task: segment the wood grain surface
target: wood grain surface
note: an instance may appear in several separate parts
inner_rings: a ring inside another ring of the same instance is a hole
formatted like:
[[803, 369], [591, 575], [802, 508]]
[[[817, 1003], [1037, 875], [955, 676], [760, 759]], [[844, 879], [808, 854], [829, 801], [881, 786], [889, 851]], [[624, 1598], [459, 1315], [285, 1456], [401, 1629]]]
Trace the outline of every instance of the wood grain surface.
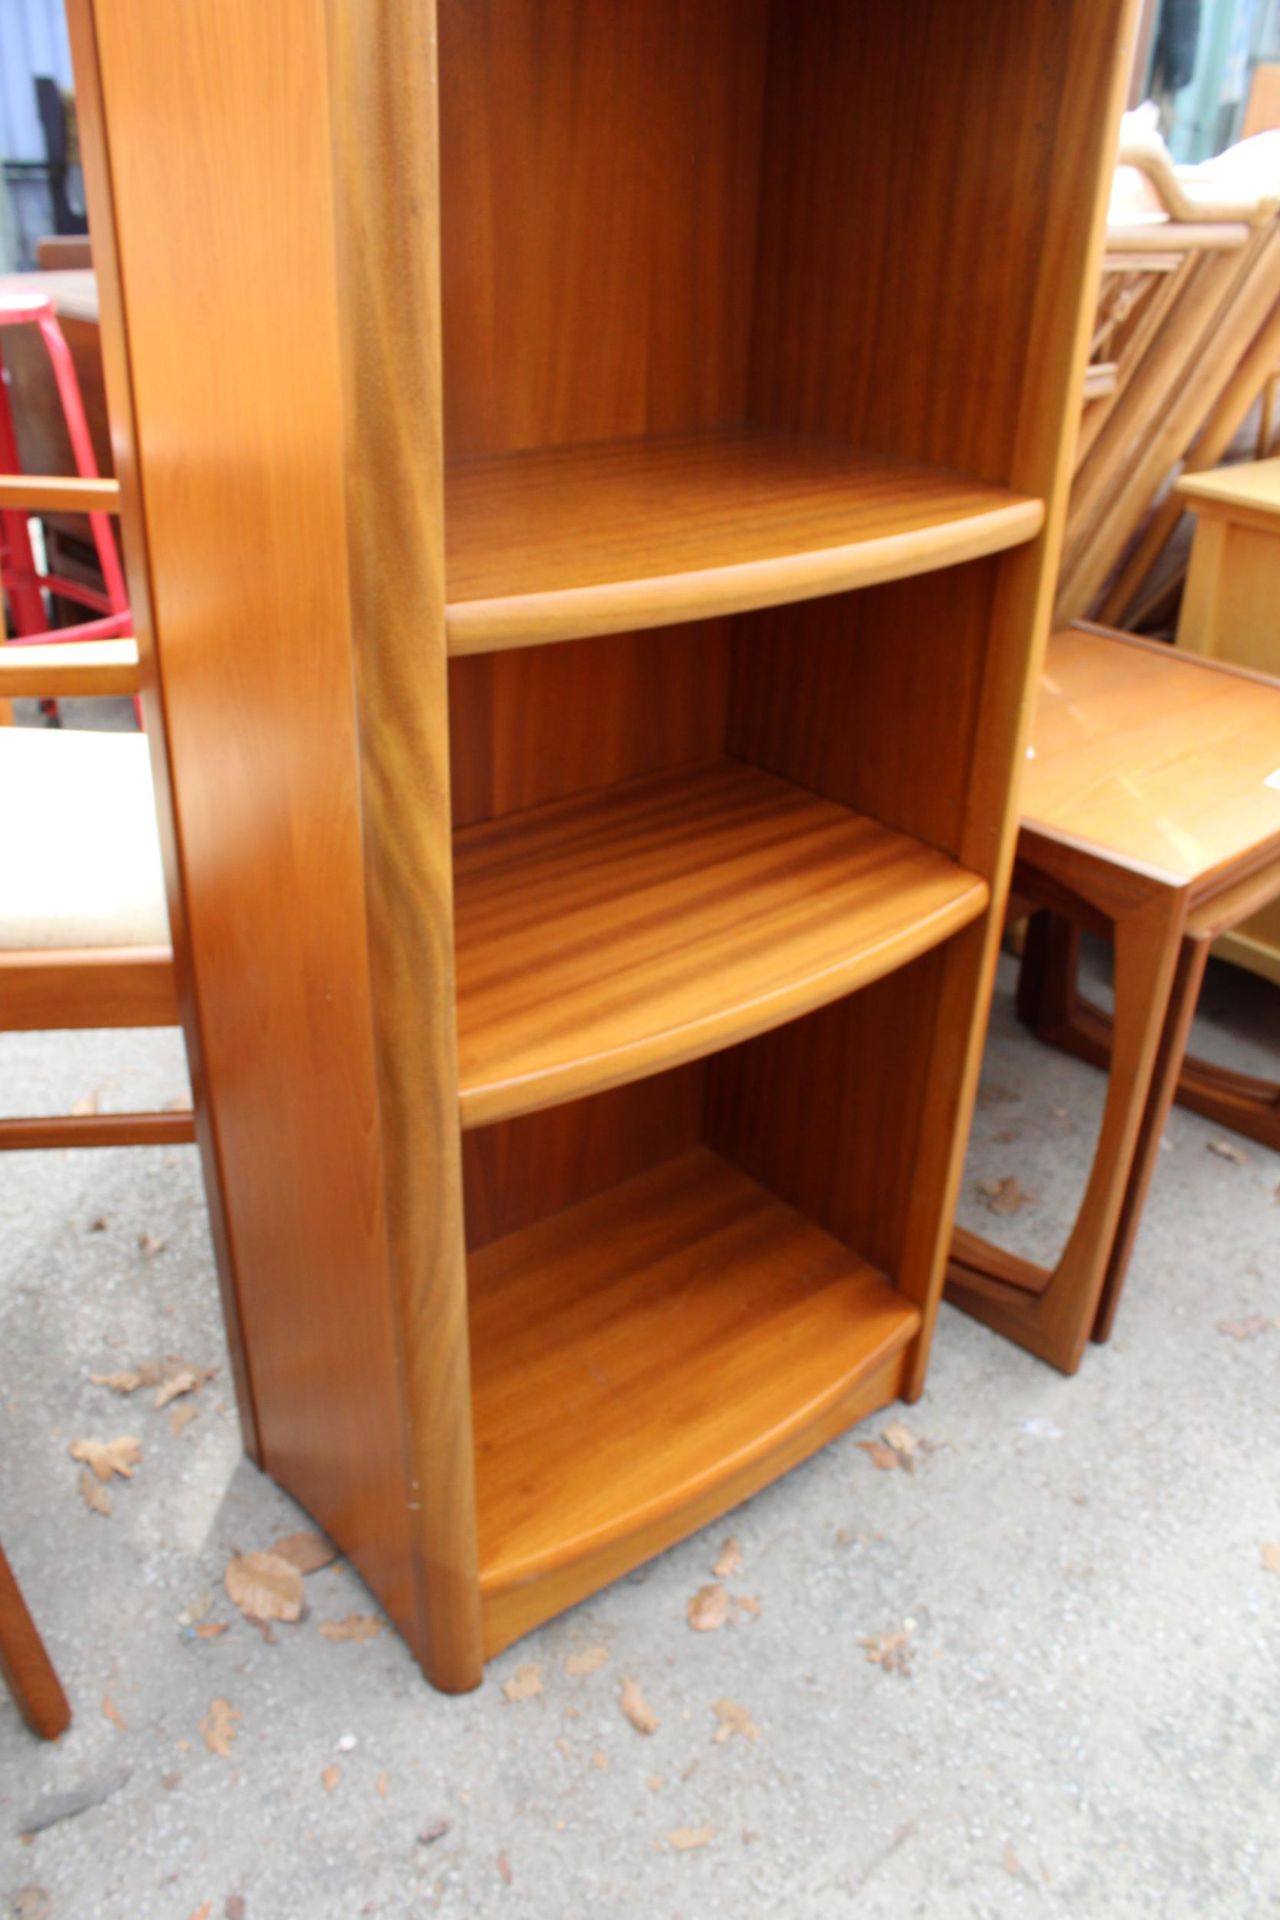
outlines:
[[1041, 502], [949, 473], [861, 454], [835, 442], [725, 429], [711, 434], [522, 453], [450, 468], [447, 486], [447, 617], [450, 652], [462, 653], [680, 621], [813, 597], [943, 567], [1032, 540], [1044, 522]]
[[719, 762], [680, 773], [653, 777], [462, 831], [456, 839], [459, 1074], [463, 1126], [476, 1126], [616, 1084], [726, 1045], [851, 991], [914, 957], [981, 914], [988, 899], [986, 885], [932, 849], [739, 762]]

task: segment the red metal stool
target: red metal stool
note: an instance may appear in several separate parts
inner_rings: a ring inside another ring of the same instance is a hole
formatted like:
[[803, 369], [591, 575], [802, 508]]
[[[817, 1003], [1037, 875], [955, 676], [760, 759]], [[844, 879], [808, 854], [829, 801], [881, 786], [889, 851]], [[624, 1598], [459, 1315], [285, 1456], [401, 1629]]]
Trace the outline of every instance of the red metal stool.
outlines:
[[[93, 511], [88, 517], [104, 586], [102, 591], [37, 569], [26, 513], [6, 509], [0, 512], [0, 582], [9, 602], [14, 631], [10, 642], [65, 641], [125, 636], [132, 630], [129, 604], [115, 537], [108, 514]], [[87, 479], [99, 475], [72, 357], [56, 317], [52, 299], [40, 292], [0, 297], [0, 328], [18, 325], [36, 325], [48, 351], [78, 475]], [[0, 472], [17, 473], [21, 470], [3, 363], [0, 352]], [[97, 617], [68, 626], [51, 628], [43, 597], [46, 590], [87, 609]]]

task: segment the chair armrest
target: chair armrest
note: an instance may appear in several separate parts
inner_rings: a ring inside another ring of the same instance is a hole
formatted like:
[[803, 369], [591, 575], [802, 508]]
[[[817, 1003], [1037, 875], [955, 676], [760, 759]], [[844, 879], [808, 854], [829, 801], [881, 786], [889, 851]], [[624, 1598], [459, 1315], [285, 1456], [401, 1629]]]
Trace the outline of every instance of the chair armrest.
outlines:
[[119, 483], [114, 478], [85, 478], [78, 476], [31, 476], [24, 474], [0, 474], [0, 509], [31, 513], [50, 512], [96, 512], [119, 513]]
[[59, 643], [0, 644], [0, 699], [130, 695], [138, 692], [140, 681], [137, 642], [131, 637]]

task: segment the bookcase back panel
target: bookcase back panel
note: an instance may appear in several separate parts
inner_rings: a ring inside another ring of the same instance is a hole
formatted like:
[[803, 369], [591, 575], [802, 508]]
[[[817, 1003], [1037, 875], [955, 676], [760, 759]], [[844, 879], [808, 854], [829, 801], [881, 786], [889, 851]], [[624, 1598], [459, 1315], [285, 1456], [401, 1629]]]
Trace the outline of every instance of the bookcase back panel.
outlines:
[[558, 1212], [691, 1148], [701, 1140], [706, 1063], [697, 1062], [601, 1094], [464, 1134], [463, 1153], [467, 1242], [470, 1251]]
[[[895, 1280], [900, 1276], [917, 1163], [924, 1089], [946, 954], [942, 947], [856, 994], [715, 1057], [708, 1064], [704, 1134], [709, 1145]], [[924, 1203], [936, 1207], [937, 1194], [926, 1192]]]
[[739, 421], [745, 410], [768, 0], [440, 0], [441, 162], [446, 451], [450, 460], [544, 446], [691, 430]]
[[998, 563], [994, 559], [870, 590], [737, 617], [733, 625], [729, 752], [956, 855], [960, 845], [988, 622]]
[[454, 658], [449, 665], [450, 740], [454, 826], [460, 827], [631, 778], [719, 757], [727, 750], [730, 622], [720, 620], [644, 632], [626, 633], [555, 645]]
[[988, 481], [1029, 484], [1015, 473], [1015, 445], [1033, 340], [1032, 307], [1042, 270], [1047, 185], [1068, 68], [1067, 49], [1083, 10], [1051, 0], [1002, 0], [975, 13], [970, 0], [946, 0], [929, 7], [879, 0], [853, 7], [844, 0], [803, 0], [775, 6], [770, 54], [751, 392], [752, 416], [775, 429], [827, 434], [908, 458], [956, 467]]

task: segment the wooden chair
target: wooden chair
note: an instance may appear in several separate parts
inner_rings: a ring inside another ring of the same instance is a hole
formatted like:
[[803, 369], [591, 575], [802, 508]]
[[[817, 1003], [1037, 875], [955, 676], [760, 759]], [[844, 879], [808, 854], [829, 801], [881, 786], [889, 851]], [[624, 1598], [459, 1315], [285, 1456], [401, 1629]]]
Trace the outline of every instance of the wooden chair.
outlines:
[[[1107, 1339], [1180, 1070], [1211, 942], [1280, 893], [1280, 786], [1269, 778], [1280, 765], [1280, 683], [1095, 627], [1056, 634], [1049, 643], [1023, 791], [1014, 894], [1035, 908], [1020, 987], [1021, 1014], [1042, 1037], [1109, 1066], [1110, 1081], [1094, 1162], [1074, 1229], [1055, 1268], [1045, 1270], [960, 1229], [954, 1236], [946, 1294], [954, 1303], [1066, 1372], [1076, 1371], [1088, 1339]], [[1115, 948], [1115, 1022], [1080, 1001], [1075, 988], [1076, 943], [1080, 926], [1112, 938]], [[1255, 1082], [1253, 1106], [1261, 1129], [1270, 1098], [1270, 1144], [1276, 1140], [1276, 1089]]]
[[[0, 1031], [177, 1025], [178, 1011], [146, 739], [141, 734], [0, 727], [0, 810], [7, 826], [0, 840]], [[134, 639], [0, 645], [0, 718], [16, 697], [137, 696], [139, 659]], [[195, 1138], [190, 1112], [93, 1114], [32, 1118], [0, 1117], [0, 1149], [187, 1142]], [[6, 497], [38, 507], [54, 492], [72, 511], [101, 506], [113, 482], [5, 477]]]
[[25, 1721], [34, 1733], [45, 1739], [56, 1739], [70, 1725], [71, 1713], [67, 1698], [4, 1553], [0, 1549], [0, 1677], [6, 1682]]

